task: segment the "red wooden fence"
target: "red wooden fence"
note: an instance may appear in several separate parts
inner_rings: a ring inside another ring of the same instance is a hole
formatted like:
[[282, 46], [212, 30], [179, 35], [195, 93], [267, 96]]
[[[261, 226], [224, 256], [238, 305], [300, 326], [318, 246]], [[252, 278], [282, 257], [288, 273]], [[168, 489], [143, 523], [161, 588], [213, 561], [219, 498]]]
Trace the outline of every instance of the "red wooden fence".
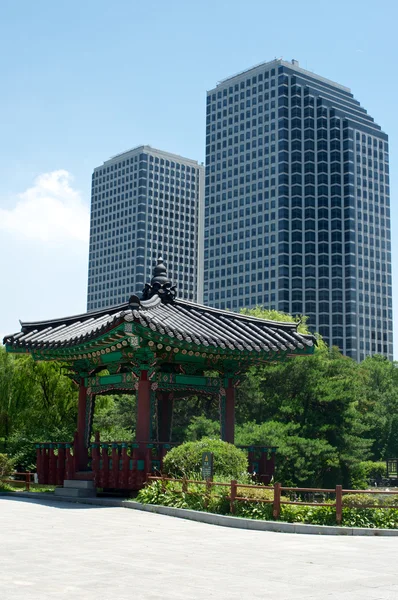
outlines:
[[[209, 481], [184, 479], [175, 479], [147, 474], [147, 481], [161, 481], [163, 490], [166, 491], [166, 482], [173, 482], [181, 484], [181, 490], [172, 490], [177, 493], [197, 493], [189, 491], [189, 484], [197, 484], [205, 486], [204, 495], [209, 499], [211, 487], [214, 486], [226, 487], [230, 489], [230, 492], [226, 499], [230, 501], [230, 513], [234, 515], [236, 508], [236, 503], [240, 501], [268, 503], [273, 505], [273, 517], [276, 521], [280, 518], [281, 510], [281, 505], [305, 505], [317, 507], [324, 506], [335, 508], [336, 516], [336, 522], [339, 526], [342, 522], [343, 494], [397, 495], [397, 492], [392, 491], [372, 490], [355, 490], [343, 489], [341, 485], [336, 485], [335, 489], [307, 488], [284, 487], [278, 482], [269, 487], [257, 485], [241, 484], [234, 480], [229, 483], [225, 483]], [[335, 502], [314, 502], [299, 500], [288, 500], [285, 494], [287, 492], [290, 494], [314, 493], [325, 494], [331, 494], [335, 495]], [[271, 499], [242, 496], [237, 495], [240, 488], [245, 489], [268, 490], [273, 491], [273, 498]], [[359, 504], [355, 505], [350, 503], [350, 507], [355, 508], [391, 508], [391, 506], [385, 506], [377, 504]]]

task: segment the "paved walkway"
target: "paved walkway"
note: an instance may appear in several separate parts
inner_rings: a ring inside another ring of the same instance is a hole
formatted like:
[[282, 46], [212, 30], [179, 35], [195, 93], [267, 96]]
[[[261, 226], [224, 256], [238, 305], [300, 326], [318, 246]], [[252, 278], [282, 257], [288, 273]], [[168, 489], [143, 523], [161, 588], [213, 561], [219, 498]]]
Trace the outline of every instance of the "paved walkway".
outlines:
[[0, 498], [0, 600], [207, 600], [247, 600], [258, 599], [289, 600], [333, 599], [346, 600], [396, 600], [398, 596], [396, 565], [398, 554], [398, 538], [316, 536], [253, 531], [218, 527], [139, 511], [64, 503], [52, 504], [44, 502]]

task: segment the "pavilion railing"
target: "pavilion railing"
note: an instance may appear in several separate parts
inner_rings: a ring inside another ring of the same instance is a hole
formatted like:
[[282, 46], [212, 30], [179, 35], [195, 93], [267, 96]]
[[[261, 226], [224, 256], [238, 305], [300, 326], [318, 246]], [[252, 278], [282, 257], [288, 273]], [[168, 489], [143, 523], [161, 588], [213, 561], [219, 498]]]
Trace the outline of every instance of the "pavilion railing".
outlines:
[[[94, 480], [96, 487], [102, 488], [134, 490], [140, 489], [145, 483], [147, 473], [156, 474], [161, 473], [163, 465], [163, 460], [168, 450], [176, 444], [171, 443], [118, 441], [106, 442], [101, 441], [97, 433], [95, 440], [88, 449], [89, 460], [88, 464], [89, 470], [84, 475]], [[63, 485], [64, 479], [74, 479], [78, 472], [73, 442], [62, 442], [58, 443], [44, 443], [36, 444], [38, 483], [48, 485]]]
[[91, 445], [91, 466], [96, 487], [102, 488], [139, 490], [144, 484], [148, 473], [156, 474], [162, 471], [164, 457], [169, 449], [176, 444], [156, 442], [102, 442], [98, 440]]
[[64, 479], [72, 479], [76, 471], [75, 462], [75, 458], [73, 452], [73, 443], [69, 442], [60, 442], [58, 443], [44, 443], [36, 444], [36, 455], [38, 483], [48, 485], [63, 485]]

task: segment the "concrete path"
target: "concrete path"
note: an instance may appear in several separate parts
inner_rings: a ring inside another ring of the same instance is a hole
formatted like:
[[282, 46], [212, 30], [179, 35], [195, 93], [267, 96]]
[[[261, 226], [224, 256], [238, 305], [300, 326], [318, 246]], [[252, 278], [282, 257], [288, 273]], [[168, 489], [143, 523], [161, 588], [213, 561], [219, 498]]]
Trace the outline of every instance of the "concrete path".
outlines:
[[396, 569], [398, 554], [398, 539], [394, 537], [343, 537], [311, 536], [232, 529], [187, 521], [139, 511], [64, 503], [52, 504], [41, 501], [0, 498], [0, 600], [179, 600], [236, 599], [309, 600], [313, 599], [366, 600], [396, 600], [398, 596]]

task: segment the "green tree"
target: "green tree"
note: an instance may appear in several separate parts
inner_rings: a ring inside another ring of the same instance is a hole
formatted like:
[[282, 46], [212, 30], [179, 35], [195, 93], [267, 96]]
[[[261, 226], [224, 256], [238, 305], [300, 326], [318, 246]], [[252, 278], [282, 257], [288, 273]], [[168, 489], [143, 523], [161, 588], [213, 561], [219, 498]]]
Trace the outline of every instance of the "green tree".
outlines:
[[24, 423], [24, 413], [29, 405], [29, 401], [34, 395], [34, 384], [27, 375], [29, 364], [31, 360], [29, 356], [17, 356], [7, 353], [4, 347], [0, 345], [0, 436], [3, 440], [4, 449], [6, 450], [10, 436], [16, 428]]
[[[245, 381], [238, 394], [237, 409], [237, 422], [242, 425], [249, 422], [263, 426], [262, 433], [272, 434], [267, 423], [278, 423], [278, 445], [262, 437], [262, 443], [280, 446], [289, 463], [282, 470], [288, 478], [314, 485], [330, 486], [339, 483], [349, 485], [351, 471], [354, 465], [370, 456], [371, 439], [365, 437], [368, 427], [359, 410], [359, 404], [364, 392], [363, 378], [359, 377], [359, 365], [347, 357], [343, 357], [336, 348], [329, 349], [320, 338], [314, 355], [293, 358], [286, 361], [250, 369]], [[269, 312], [255, 308], [253, 316], [269, 318]], [[247, 430], [243, 430], [245, 442], [250, 443]], [[282, 315], [273, 313], [273, 317], [282, 320]], [[293, 320], [288, 315], [284, 320]], [[303, 460], [298, 460], [301, 452]]]
[[99, 431], [102, 440], [107, 441], [123, 440], [128, 441], [133, 440], [135, 436], [136, 416], [136, 395], [120, 394], [122, 395], [115, 395], [97, 396], [96, 399], [93, 423], [93, 432]]
[[276, 309], [268, 309], [261, 306], [257, 306], [257, 307], [249, 309], [245, 308], [241, 309], [241, 314], [243, 314], [254, 317], [267, 320], [283, 322], [289, 322], [298, 323], [298, 331], [304, 334], [308, 334], [309, 330], [307, 325], [308, 317], [304, 315], [298, 315], [294, 317], [290, 314], [275, 310]]
[[300, 425], [292, 423], [283, 423], [276, 421], [270, 421], [259, 424], [252, 422], [236, 426], [236, 444], [243, 445], [277, 446], [276, 463], [277, 479], [285, 485], [296, 485], [317, 487], [323, 485], [328, 471], [337, 468], [339, 464], [338, 451], [324, 439], [313, 439], [302, 436]]
[[220, 439], [220, 422], [209, 419], [202, 415], [192, 417], [191, 421], [188, 426], [186, 430], [186, 441], [194, 441], [199, 440], [205, 437], [216, 439]]
[[398, 450], [397, 442], [398, 436], [398, 376], [397, 363], [390, 362], [384, 357], [376, 355], [365, 359], [359, 366], [358, 375], [363, 388], [363, 392], [359, 401], [359, 410], [368, 431], [366, 435], [372, 442], [372, 453], [376, 459], [382, 458], [386, 459], [393, 452]]

